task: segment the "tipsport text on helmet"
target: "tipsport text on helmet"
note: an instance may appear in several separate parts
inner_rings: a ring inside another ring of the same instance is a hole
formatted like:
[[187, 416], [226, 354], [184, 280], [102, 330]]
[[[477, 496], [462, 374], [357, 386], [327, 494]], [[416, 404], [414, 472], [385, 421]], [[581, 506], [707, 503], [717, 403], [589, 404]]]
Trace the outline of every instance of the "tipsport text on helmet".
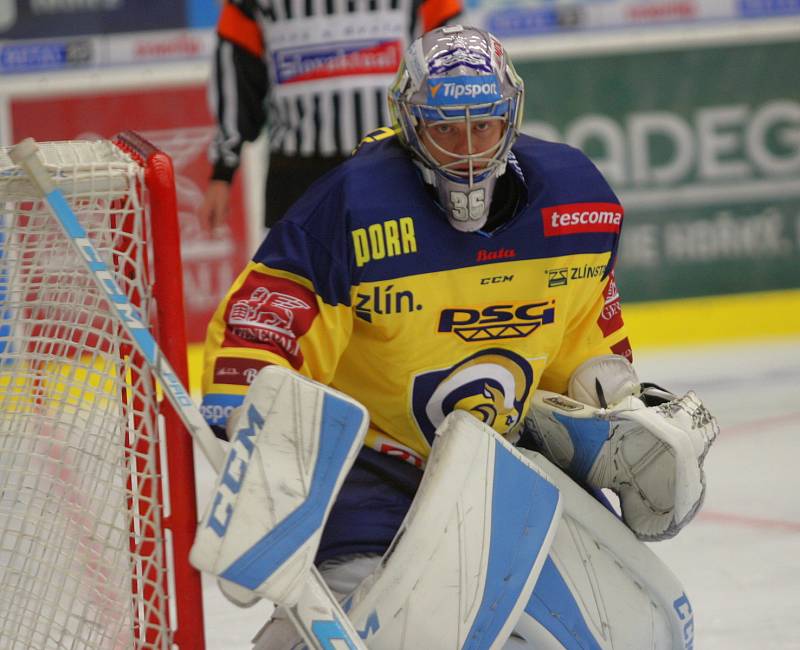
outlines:
[[[503, 47], [495, 37], [483, 30], [455, 25], [433, 30], [412, 43], [406, 52], [389, 94], [389, 107], [395, 129], [399, 132], [401, 141], [412, 154], [426, 182], [434, 187], [451, 225], [458, 230], [468, 232], [478, 230], [486, 223], [497, 178], [505, 172], [512, 146], [518, 135], [522, 117], [524, 87]], [[444, 150], [435, 143], [437, 151], [432, 151], [426, 143], [425, 132], [431, 125], [455, 122], [465, 123], [468, 138], [473, 125], [488, 121], [503, 121], [499, 140], [483, 151], [473, 151], [468, 147], [465, 153]]]

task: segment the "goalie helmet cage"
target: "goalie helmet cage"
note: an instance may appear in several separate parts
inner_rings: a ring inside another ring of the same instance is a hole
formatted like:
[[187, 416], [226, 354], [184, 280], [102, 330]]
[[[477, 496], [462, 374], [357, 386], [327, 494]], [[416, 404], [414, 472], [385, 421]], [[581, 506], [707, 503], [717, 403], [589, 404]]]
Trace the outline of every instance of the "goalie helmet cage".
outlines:
[[[136, 351], [59, 226], [24, 175], [0, 147], [0, 646], [3, 650], [204, 648], [201, 579], [187, 561], [197, 520], [192, 443], [178, 416], [160, 394], [141, 354]], [[184, 385], [188, 385], [181, 268], [174, 179], [170, 158], [133, 132], [107, 140], [39, 143], [45, 164], [125, 294], [137, 306]]]

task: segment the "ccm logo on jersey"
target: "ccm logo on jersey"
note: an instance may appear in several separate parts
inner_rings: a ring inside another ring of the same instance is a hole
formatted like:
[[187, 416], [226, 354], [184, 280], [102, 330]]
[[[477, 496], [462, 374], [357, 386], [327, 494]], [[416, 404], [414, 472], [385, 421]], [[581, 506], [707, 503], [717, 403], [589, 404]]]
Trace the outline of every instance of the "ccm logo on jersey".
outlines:
[[604, 232], [619, 233], [623, 217], [623, 208], [618, 203], [572, 203], [542, 208], [542, 213], [545, 237], [571, 234]]
[[441, 312], [438, 328], [439, 332], [446, 333], [453, 332], [465, 341], [484, 341], [514, 338], [525, 338], [541, 326], [553, 323], [555, 319], [555, 304], [551, 301], [517, 305], [509, 304], [488, 306], [482, 309], [464, 308], [446, 309]]

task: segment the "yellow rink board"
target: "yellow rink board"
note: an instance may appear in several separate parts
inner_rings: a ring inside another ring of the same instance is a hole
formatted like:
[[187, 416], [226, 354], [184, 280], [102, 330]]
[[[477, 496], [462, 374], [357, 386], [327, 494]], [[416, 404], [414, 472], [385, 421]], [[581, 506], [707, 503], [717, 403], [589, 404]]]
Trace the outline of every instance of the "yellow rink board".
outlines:
[[[800, 289], [792, 290], [628, 304], [624, 305], [623, 312], [634, 351], [672, 346], [707, 344], [759, 338], [798, 337], [800, 342]], [[39, 398], [29, 395], [31, 378], [26, 376], [11, 378], [10, 369], [0, 368], [0, 392], [3, 410], [12, 411], [39, 403], [44, 395], [59, 396], [72, 406], [117, 394], [116, 371], [101, 359], [87, 359], [76, 368], [52, 364], [37, 369], [34, 374], [47, 379], [40, 385]], [[191, 344], [189, 348], [190, 387], [194, 396], [199, 397], [202, 368], [202, 344]]]
[[[800, 289], [790, 290], [623, 304], [623, 313], [634, 351], [649, 348], [713, 343], [760, 338], [781, 337], [800, 337]], [[191, 388], [195, 395], [199, 393], [202, 368], [202, 344], [189, 345], [189, 360]]]
[[624, 305], [623, 316], [629, 328], [632, 347], [636, 349], [679, 345], [713, 343], [752, 339], [800, 336], [800, 289], [724, 296], [717, 296]]
[[[57, 408], [71, 413], [87, 405], [97, 403], [97, 409], [106, 409], [110, 399], [118, 400], [120, 391], [118, 376], [119, 364], [103, 356], [84, 355], [81, 359], [68, 363], [55, 360], [37, 364], [23, 363], [4, 366], [0, 364], [0, 409], [3, 413], [50, 412]], [[130, 378], [127, 377], [126, 385], [131, 386]]]

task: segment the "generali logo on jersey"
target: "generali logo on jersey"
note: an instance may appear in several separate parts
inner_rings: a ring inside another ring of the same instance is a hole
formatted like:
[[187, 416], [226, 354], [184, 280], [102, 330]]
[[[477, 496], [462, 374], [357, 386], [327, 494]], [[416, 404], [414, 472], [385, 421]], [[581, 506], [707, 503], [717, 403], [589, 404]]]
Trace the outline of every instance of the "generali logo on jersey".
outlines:
[[618, 291], [613, 270], [610, 275], [603, 293], [604, 299], [604, 305], [597, 322], [604, 336], [608, 336], [623, 327], [623, 320], [621, 310], [620, 295]]
[[259, 347], [277, 353], [289, 360], [293, 367], [299, 368], [303, 361], [299, 340], [309, 329], [318, 312], [314, 294], [309, 290], [289, 280], [266, 275], [258, 272], [251, 272], [242, 285], [232, 296], [228, 305], [227, 324], [223, 346], [228, 347]]
[[623, 217], [623, 209], [621, 205], [614, 203], [606, 203], [587, 202], [581, 203], [563, 204], [541, 208], [545, 236], [553, 236], [583, 233], [596, 233], [600, 232], [619, 233]]

